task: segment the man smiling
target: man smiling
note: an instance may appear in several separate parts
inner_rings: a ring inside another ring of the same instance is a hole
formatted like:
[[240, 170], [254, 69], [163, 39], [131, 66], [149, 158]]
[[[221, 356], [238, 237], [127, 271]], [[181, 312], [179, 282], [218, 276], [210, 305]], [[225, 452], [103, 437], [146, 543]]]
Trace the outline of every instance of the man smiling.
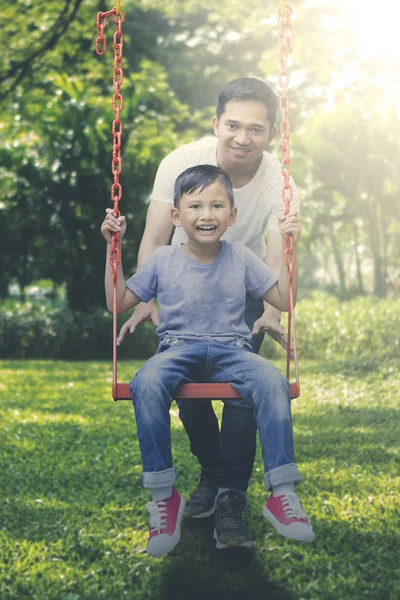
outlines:
[[[277, 100], [273, 91], [263, 82], [254, 78], [241, 78], [228, 83], [220, 93], [213, 127], [215, 135], [181, 147], [169, 154], [161, 163], [156, 176], [138, 257], [138, 267], [148, 260], [157, 248], [169, 243], [173, 228], [170, 217], [170, 209], [173, 204], [175, 179], [186, 169], [197, 165], [208, 164], [221, 167], [230, 177], [233, 187], [237, 218], [235, 225], [227, 229], [222, 239], [243, 242], [278, 275], [281, 263], [282, 245], [277, 216], [283, 211], [281, 167], [279, 161], [266, 150], [274, 135]], [[249, 546], [251, 542], [248, 530], [242, 519], [242, 513], [246, 505], [246, 492], [254, 461], [256, 445], [256, 428], [251, 412], [244, 409], [237, 403], [225, 403], [221, 431], [210, 401], [179, 400], [180, 416], [190, 440], [191, 450], [202, 466], [199, 486], [186, 504], [185, 516], [193, 518], [207, 517], [216, 510], [215, 530], [220, 547]], [[245, 319], [253, 334], [252, 343], [254, 353], [259, 351], [265, 330], [285, 347], [286, 341], [284, 331], [280, 324], [280, 312], [262, 301], [247, 296]], [[156, 304], [152, 301], [147, 304], [141, 303], [121, 329], [118, 339], [119, 345], [128, 332], [133, 332], [139, 323], [149, 319], [158, 326], [159, 318]], [[171, 242], [180, 246], [188, 241], [183, 227], [177, 226]], [[298, 197], [292, 180], [293, 192], [292, 208], [293, 220], [298, 211]], [[204, 228], [199, 234], [213, 236], [213, 230]], [[295, 228], [293, 236], [296, 242], [301, 232]], [[207, 289], [202, 300], [207, 303]], [[269, 238], [266, 246], [265, 239], [266, 230]]]

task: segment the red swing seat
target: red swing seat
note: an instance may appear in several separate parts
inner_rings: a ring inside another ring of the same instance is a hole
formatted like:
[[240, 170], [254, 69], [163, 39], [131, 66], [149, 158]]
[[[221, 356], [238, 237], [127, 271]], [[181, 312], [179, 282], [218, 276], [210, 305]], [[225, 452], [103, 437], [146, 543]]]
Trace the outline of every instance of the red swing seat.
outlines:
[[[182, 385], [176, 399], [206, 399], [219, 400], [239, 398], [241, 397], [235, 389], [230, 384], [224, 383], [191, 383]], [[117, 383], [114, 391], [113, 387], [113, 395], [114, 401], [123, 400], [131, 400], [131, 393], [128, 383]], [[295, 382], [290, 384], [290, 393], [291, 399], [297, 398], [299, 395], [299, 391], [297, 383]]]

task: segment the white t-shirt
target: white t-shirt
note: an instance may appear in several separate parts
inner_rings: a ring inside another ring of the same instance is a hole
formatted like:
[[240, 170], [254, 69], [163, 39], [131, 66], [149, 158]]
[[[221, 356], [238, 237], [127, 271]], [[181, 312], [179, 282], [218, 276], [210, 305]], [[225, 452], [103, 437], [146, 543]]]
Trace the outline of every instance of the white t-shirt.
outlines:
[[[279, 225], [277, 215], [283, 212], [284, 206], [282, 199], [283, 176], [281, 170], [281, 164], [276, 157], [264, 151], [261, 163], [253, 179], [242, 188], [234, 190], [235, 205], [238, 210], [237, 220], [234, 226], [227, 229], [222, 239], [242, 242], [258, 256], [262, 261], [266, 256], [265, 231], [279, 232]], [[175, 181], [179, 174], [189, 167], [204, 164], [216, 165], [216, 153], [218, 138], [209, 136], [178, 148], [165, 157], [160, 164], [156, 176], [151, 199], [173, 205], [174, 187]], [[172, 245], [179, 245], [187, 241], [187, 236], [182, 227], [176, 227], [172, 240]], [[299, 202], [294, 182], [291, 177], [291, 184], [293, 188], [293, 198], [291, 204], [291, 211], [299, 211]]]

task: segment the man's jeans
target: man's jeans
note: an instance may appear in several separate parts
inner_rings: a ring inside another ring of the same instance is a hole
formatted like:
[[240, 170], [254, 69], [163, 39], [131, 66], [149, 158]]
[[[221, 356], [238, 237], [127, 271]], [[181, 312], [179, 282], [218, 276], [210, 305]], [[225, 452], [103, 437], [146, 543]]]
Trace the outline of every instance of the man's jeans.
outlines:
[[[246, 491], [252, 471], [256, 452], [256, 427], [253, 414], [232, 402], [226, 402], [224, 406], [220, 433], [218, 422], [211, 401], [201, 400], [178, 400], [179, 415], [190, 441], [192, 454], [196, 456], [201, 466], [205, 469], [218, 472], [216, 483], [218, 487]], [[264, 308], [263, 301], [254, 299], [251, 295], [247, 295], [246, 302], [245, 321], [251, 331], [256, 320], [263, 314]], [[265, 334], [261, 333], [252, 337], [252, 344], [253, 352], [258, 354]]]
[[[219, 341], [209, 338], [198, 339], [188, 338], [177, 338], [169, 336], [162, 341], [157, 353], [142, 367], [130, 383], [143, 465], [143, 483], [145, 487], [161, 487], [175, 483], [175, 472], [172, 462], [170, 427], [170, 405], [181, 384], [194, 382], [231, 383], [242, 399], [227, 400], [225, 404], [231, 403], [242, 412], [251, 414], [256, 423], [259, 433], [265, 472], [264, 478], [267, 490], [278, 484], [301, 481], [301, 477], [294, 460], [294, 451], [290, 404], [289, 383], [277, 369], [266, 360], [252, 352], [250, 346], [242, 339]], [[240, 445], [242, 439], [237, 439], [235, 444]]]

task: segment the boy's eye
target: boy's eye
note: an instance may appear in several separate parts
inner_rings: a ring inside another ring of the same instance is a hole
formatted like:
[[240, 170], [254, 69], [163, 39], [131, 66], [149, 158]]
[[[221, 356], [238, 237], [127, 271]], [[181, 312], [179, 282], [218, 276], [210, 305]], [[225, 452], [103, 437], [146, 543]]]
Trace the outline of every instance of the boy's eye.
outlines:
[[224, 206], [220, 203], [215, 203], [214, 206], [214, 208], [221, 208]]
[[200, 208], [200, 205], [196, 204], [192, 204], [191, 206], [190, 204], [190, 208], [196, 209]]

